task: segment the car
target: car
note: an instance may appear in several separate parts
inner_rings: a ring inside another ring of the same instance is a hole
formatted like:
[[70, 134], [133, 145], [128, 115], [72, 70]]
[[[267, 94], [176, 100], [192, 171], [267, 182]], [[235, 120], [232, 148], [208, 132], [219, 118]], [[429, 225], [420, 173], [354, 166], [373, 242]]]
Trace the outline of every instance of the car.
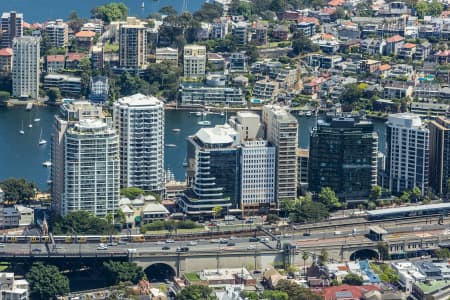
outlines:
[[221, 238], [219, 241], [220, 244], [226, 244], [229, 242], [225, 239]]
[[5, 244], [4, 243], [0, 243], [0, 247], [3, 248], [5, 247]]
[[164, 246], [163, 245], [162, 250], [170, 250], [170, 247], [168, 246]]
[[109, 248], [105, 245], [101, 246], [99, 246], [98, 245], [97, 250], [106, 250]]
[[304, 236], [309, 236], [312, 234], [308, 232], [304, 232], [303, 235]]
[[189, 248], [187, 247], [179, 247], [175, 250], [178, 252], [188, 252], [189, 250]]
[[163, 281], [167, 284], [172, 284], [172, 281], [168, 280], [170, 279], [166, 279]]
[[262, 243], [268, 243], [270, 241], [269, 238], [265, 237], [266, 238], [261, 238], [260, 241]]
[[238, 238], [234, 236], [230, 236], [229, 238], [230, 240], [234, 240]]
[[228, 242], [227, 245], [229, 247], [236, 246], [236, 243], [232, 242]]
[[43, 251], [39, 248], [35, 248], [31, 251], [34, 252], [38, 252], [39, 253]]
[[250, 237], [249, 240], [249, 242], [258, 242], [259, 240], [259, 238], [255, 237]]
[[194, 241], [190, 241], [189, 244], [190, 246], [194, 246], [198, 245], [198, 242]]
[[164, 241], [159, 241], [155, 244], [160, 245], [164, 245], [167, 243]]
[[252, 220], [246, 220], [245, 223], [248, 224], [252, 224], [255, 222]]
[[166, 243], [174, 243], [176, 242], [172, 239], [168, 239], [167, 238]]
[[218, 243], [221, 242], [217, 239], [212, 239], [208, 242], [213, 243]]
[[249, 245], [247, 248], [247, 250], [254, 250], [257, 248], [253, 245]]

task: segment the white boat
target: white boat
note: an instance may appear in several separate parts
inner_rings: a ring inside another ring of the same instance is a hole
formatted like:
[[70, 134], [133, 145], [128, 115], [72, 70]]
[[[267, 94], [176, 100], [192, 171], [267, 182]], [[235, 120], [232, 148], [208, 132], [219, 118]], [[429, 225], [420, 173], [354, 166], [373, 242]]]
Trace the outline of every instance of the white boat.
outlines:
[[47, 180], [47, 184], [50, 184], [48, 185], [52, 184], [52, 180]]
[[174, 128], [173, 127], [172, 132], [177, 133], [178, 133], [182, 130], [178, 128]]
[[30, 128], [34, 127], [33, 126], [31, 123], [27, 126]]
[[312, 116], [311, 110], [310, 112], [309, 110], [306, 114], [306, 116]]
[[44, 139], [42, 139], [42, 129], [40, 135], [40, 136], [38, 144], [40, 145], [44, 145], [48, 142]]
[[27, 103], [26, 108], [27, 111], [30, 111], [32, 109], [33, 105], [33, 103], [29, 102], [31, 103]]
[[42, 165], [45, 167], [51, 167], [52, 165], [51, 161], [45, 161], [45, 163], [44, 161]]
[[22, 125], [20, 131], [19, 129], [19, 133], [23, 135], [25, 133], [23, 129], [23, 119], [22, 121]]
[[34, 122], [39, 122], [40, 120], [40, 118], [36, 118], [35, 117]]
[[174, 144], [167, 144], [164, 146], [171, 148], [173, 148], [177, 146]]
[[198, 116], [202, 116], [202, 112], [198, 111], [194, 113], [196, 114], [194, 115]]
[[208, 120], [201, 120], [200, 122], [199, 120], [197, 124], [199, 125], [206, 126], [211, 125], [211, 122]]
[[144, 1], [142, 1], [141, 6], [142, 10], [143, 9], [145, 8], [145, 4]]

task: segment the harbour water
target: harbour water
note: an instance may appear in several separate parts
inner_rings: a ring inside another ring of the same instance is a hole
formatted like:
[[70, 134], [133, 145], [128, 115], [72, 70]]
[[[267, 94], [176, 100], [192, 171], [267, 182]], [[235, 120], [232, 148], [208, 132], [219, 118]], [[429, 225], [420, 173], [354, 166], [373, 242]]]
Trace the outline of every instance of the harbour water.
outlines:
[[[113, 2], [123, 2], [129, 9], [129, 15], [142, 17], [146, 17], [153, 12], [157, 12], [162, 7], [170, 5], [174, 7], [180, 13], [183, 9], [183, 4], [184, 0], [118, 0], [114, 1], [106, 0], [0, 0], [0, 11], [16, 11], [24, 14], [24, 20], [30, 23], [39, 22], [60, 18], [66, 19], [72, 11], [76, 11], [80, 17], [89, 18], [91, 9], [98, 6]], [[187, 10], [192, 12], [198, 10], [205, 1], [203, 0], [186, 0]], [[143, 1], [145, 5], [144, 10], [141, 7]]]
[[[49, 170], [41, 164], [50, 159], [50, 150], [51, 132], [54, 115], [59, 109], [55, 107], [34, 107], [31, 112], [26, 111], [24, 107], [0, 108], [0, 180], [10, 177], [24, 178], [35, 182], [42, 191], [48, 189]], [[172, 147], [165, 147], [165, 169], [169, 169], [174, 175], [176, 180], [183, 180], [185, 175], [183, 164], [186, 154], [186, 138], [199, 130], [201, 126], [197, 124], [203, 118], [187, 111], [167, 110], [165, 114], [165, 144], [176, 145]], [[303, 148], [309, 147], [309, 134], [316, 121], [315, 117], [299, 116], [299, 146]], [[210, 114], [204, 118], [211, 122], [211, 126], [218, 124], [224, 124], [226, 117], [218, 114]], [[380, 149], [384, 151], [384, 123], [375, 121], [375, 127], [380, 137]], [[42, 128], [42, 139], [47, 140], [47, 145], [38, 145]], [[25, 134], [18, 134], [23, 122]], [[40, 122], [33, 122], [35, 118], [40, 118]], [[30, 121], [33, 127], [27, 128]]]

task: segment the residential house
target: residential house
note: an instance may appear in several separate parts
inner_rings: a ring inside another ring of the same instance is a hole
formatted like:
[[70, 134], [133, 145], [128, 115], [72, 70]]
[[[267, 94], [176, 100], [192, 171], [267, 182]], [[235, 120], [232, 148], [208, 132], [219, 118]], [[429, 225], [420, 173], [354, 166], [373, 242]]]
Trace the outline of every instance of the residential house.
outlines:
[[12, 72], [13, 58], [13, 50], [10, 48], [3, 48], [1, 49], [0, 50], [0, 73], [5, 74], [9, 74]]
[[280, 41], [284, 41], [288, 40], [289, 30], [288, 26], [286, 25], [276, 25], [273, 29], [272, 34], [272, 38], [275, 40]]
[[362, 53], [368, 54], [368, 55], [372, 56], [379, 55], [383, 54], [386, 44], [386, 40], [382, 39], [366, 38], [368, 39], [361, 40], [360, 51]]
[[400, 48], [398, 54], [398, 58], [406, 60], [409, 60], [413, 58], [416, 52], [417, 47], [416, 44], [412, 43], [404, 43]]
[[399, 35], [396, 35], [386, 39], [385, 54], [388, 55], [397, 55], [401, 47], [403, 46], [405, 38]]
[[57, 73], [64, 70], [65, 66], [65, 55], [47, 55], [46, 58], [46, 67], [47, 73]]
[[386, 82], [383, 88], [383, 98], [388, 99], [401, 99], [405, 97], [411, 97], [413, 93], [413, 87], [411, 83], [402, 81], [390, 81]]
[[80, 31], [75, 34], [75, 40], [78, 47], [90, 50], [94, 43], [94, 38], [96, 35], [96, 33], [92, 31]]

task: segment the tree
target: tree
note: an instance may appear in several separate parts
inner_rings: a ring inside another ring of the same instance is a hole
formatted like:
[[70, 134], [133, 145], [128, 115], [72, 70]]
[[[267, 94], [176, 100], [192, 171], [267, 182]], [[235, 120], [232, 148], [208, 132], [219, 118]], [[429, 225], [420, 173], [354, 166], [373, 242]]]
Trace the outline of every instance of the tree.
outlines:
[[360, 286], [363, 285], [363, 278], [360, 276], [354, 273], [349, 273], [344, 277], [342, 282], [345, 284]]
[[372, 185], [371, 191], [369, 197], [369, 198], [371, 201], [375, 201], [381, 197], [382, 192], [382, 188], [380, 186], [376, 185], [374, 185], [373, 187]]
[[322, 265], [326, 263], [327, 261], [328, 263], [329, 255], [326, 249], [322, 249], [320, 253], [320, 264], [322, 264]]
[[216, 218], [216, 217], [220, 215], [223, 209], [223, 207], [219, 206], [215, 206], [215, 208], [214, 206], [212, 210], [212, 214], [214, 218], [215, 220]]
[[122, 188], [120, 191], [120, 195], [127, 198], [131, 200], [133, 200], [142, 195], [145, 195], [145, 191], [139, 188], [133, 187], [130, 187], [126, 188]]
[[221, 17], [223, 13], [223, 6], [214, 2], [212, 3], [205, 2], [201, 7], [201, 8], [194, 13], [194, 17], [197, 21], [204, 22], [211, 22], [215, 19]]
[[59, 99], [61, 98], [61, 92], [59, 88], [57, 87], [52, 87], [47, 90], [48, 101], [54, 103]]
[[191, 285], [184, 288], [178, 293], [177, 298], [179, 300], [214, 300], [218, 299], [213, 295], [213, 290], [210, 288], [206, 286]]
[[292, 43], [292, 47], [294, 56], [295, 55], [303, 54], [311, 52], [316, 52], [319, 50], [319, 46], [313, 43], [312, 42], [309, 38], [305, 36], [302, 33], [296, 37], [295, 34]]
[[306, 261], [309, 257], [309, 254], [308, 253], [304, 251], [302, 254], [302, 258], [304, 262], [304, 275], [306, 278], [307, 274], [306, 265]]
[[29, 182], [24, 179], [10, 178], [0, 182], [0, 187], [4, 193], [4, 199], [9, 202], [18, 203], [26, 202], [30, 201], [34, 199], [37, 188], [35, 184], [31, 182]]
[[245, 299], [254, 300], [288, 300], [289, 298], [288, 294], [287, 293], [283, 291], [271, 290], [266, 290], [258, 295], [256, 292], [244, 292], [240, 295]]
[[414, 203], [418, 202], [421, 199], [422, 195], [421, 191], [416, 185], [411, 191], [409, 195], [409, 200]]
[[144, 273], [142, 268], [134, 263], [126, 262], [112, 261], [104, 262], [102, 268], [103, 270], [102, 274], [105, 274], [107, 280], [110, 285], [115, 285], [121, 282], [131, 282], [135, 284], [144, 277]]
[[304, 288], [295, 283], [288, 280], [283, 279], [278, 282], [276, 286], [276, 290], [282, 291], [287, 293], [289, 298], [289, 300], [306, 300], [304, 299], [313, 300], [319, 300], [323, 298], [319, 295], [312, 292], [310, 289]]
[[9, 100], [10, 98], [10, 92], [6, 91], [0, 91], [0, 102], [5, 102]]
[[92, 213], [87, 211], [75, 211], [69, 213], [64, 217], [55, 216], [51, 218], [52, 222], [53, 233], [56, 234], [114, 234], [118, 232], [112, 224], [108, 224], [107, 220], [100, 218], [96, 216]]
[[323, 204], [318, 202], [310, 201], [305, 201], [301, 203], [297, 203], [294, 211], [289, 214], [290, 220], [294, 222], [308, 222], [312, 221], [316, 222], [328, 218], [329, 214], [328, 208]]
[[447, 248], [441, 248], [434, 251], [434, 252], [437, 258], [439, 258], [441, 260], [448, 260], [450, 257], [450, 250]]
[[69, 280], [65, 275], [61, 274], [57, 267], [52, 265], [45, 265], [39, 262], [33, 265], [29, 272], [25, 275], [30, 284], [30, 299], [50, 299], [65, 295], [69, 292]]
[[124, 212], [120, 209], [118, 209], [116, 215], [117, 215], [117, 219], [118, 223], [122, 224], [123, 226], [126, 222], [126, 216]]
[[275, 224], [280, 221], [280, 219], [277, 215], [273, 214], [268, 214], [266, 218], [266, 222], [268, 222], [270, 224]]
[[158, 12], [163, 15], [169, 16], [173, 15], [177, 15], [177, 12], [173, 6], [169, 6], [171, 5], [167, 6], [164, 6], [160, 8]]
[[341, 207], [341, 202], [340, 204], [339, 200], [332, 189], [328, 187], [324, 187], [326, 188], [322, 188], [318, 196], [319, 202], [325, 205], [328, 209], [333, 210]]
[[121, 3], [111, 3], [96, 7], [91, 10], [91, 14], [93, 18], [101, 19], [102, 20], [107, 23], [109, 23], [113, 21], [125, 20], [128, 15], [128, 9], [126, 5], [124, 3], [120, 2]]
[[377, 249], [379, 254], [379, 258], [382, 260], [388, 260], [390, 258], [389, 247], [386, 243], [380, 242], [378, 242], [377, 245]]

